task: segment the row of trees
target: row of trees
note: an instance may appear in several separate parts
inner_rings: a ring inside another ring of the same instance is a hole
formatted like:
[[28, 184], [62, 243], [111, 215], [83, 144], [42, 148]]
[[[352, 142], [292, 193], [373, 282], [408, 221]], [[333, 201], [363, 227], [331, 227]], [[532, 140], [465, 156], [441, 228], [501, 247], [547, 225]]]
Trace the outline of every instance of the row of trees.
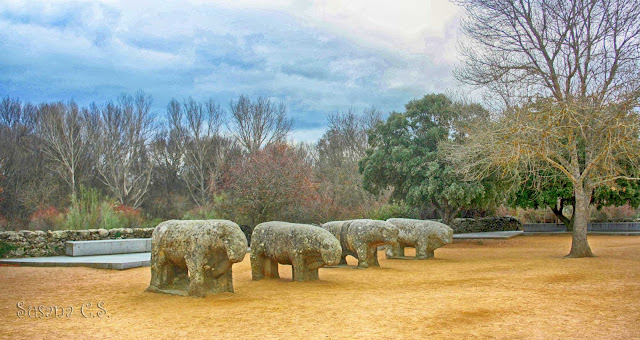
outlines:
[[[463, 210], [484, 210], [507, 202], [522, 207], [549, 207], [570, 228], [574, 219], [563, 215], [565, 205], [573, 205], [572, 187], [557, 172], [526, 179], [520, 186], [493, 174], [470, 182], [460, 170], [466, 166], [455, 164], [450, 155], [482, 134], [476, 130], [491, 124], [490, 113], [480, 105], [454, 101], [444, 94], [432, 94], [408, 103], [404, 113], [392, 113], [384, 122], [380, 113], [370, 109], [358, 114], [353, 111], [330, 115], [328, 132], [314, 145], [295, 145], [283, 143], [291, 123], [283, 106], [259, 98], [255, 103], [244, 96], [230, 105], [231, 117], [227, 118], [223, 109], [213, 101], [173, 100], [168, 104], [164, 124], [159, 125], [153, 122], [160, 119], [150, 113], [150, 98], [140, 92], [135, 96], [123, 96], [115, 103], [81, 109], [74, 103], [43, 104], [36, 108], [5, 99], [2, 107], [20, 107], [23, 115], [35, 114], [31, 139], [35, 144], [14, 145], [3, 150], [28, 151], [43, 155], [44, 167], [27, 166], [19, 171], [8, 172], [18, 185], [12, 188], [14, 202], [23, 203], [24, 218], [35, 210], [51, 205], [60, 209], [75, 204], [80, 186], [97, 188], [115, 199], [121, 207], [143, 208], [150, 217], [177, 218], [195, 206], [202, 217], [213, 212], [252, 225], [272, 218], [317, 222], [333, 218], [362, 217], [370, 215], [370, 207], [380, 206], [389, 198], [413, 208], [414, 216], [441, 217], [447, 224]], [[640, 200], [637, 182], [619, 179], [616, 187], [602, 186], [595, 189], [592, 204], [599, 206], [630, 204], [636, 207]], [[42, 185], [42, 190], [30, 194], [37, 202], [37, 194], [42, 193], [39, 205], [26, 205], [31, 201], [20, 201], [22, 190], [33, 190], [17, 179], [17, 174], [28, 175], [28, 171], [39, 171], [49, 179], [43, 182], [33, 181], [33, 185]], [[25, 164], [4, 155], [5, 164]], [[4, 138], [16, 135], [6, 123]], [[222, 134], [226, 126], [232, 133]]]
[[[566, 152], [567, 133], [553, 128], [569, 129], [562, 112], [556, 112], [547, 108], [496, 120], [481, 105], [454, 100], [442, 94], [432, 94], [409, 102], [402, 113], [391, 113], [385, 121], [377, 110], [369, 109], [358, 115], [353, 110], [329, 116], [329, 129], [315, 145], [293, 144], [284, 142], [292, 123], [283, 107], [260, 97], [256, 102], [244, 97], [230, 103], [230, 117], [215, 101], [173, 100], [168, 104], [163, 124], [150, 112], [151, 98], [140, 92], [133, 96], [122, 95], [116, 102], [81, 108], [73, 102], [32, 105], [5, 98], [1, 107], [2, 176], [5, 189], [1, 211], [17, 225], [36, 210], [51, 206], [79, 211], [84, 203], [77, 203], [80, 187], [96, 188], [114, 198], [118, 207], [142, 208], [148, 217], [179, 218], [192, 209], [190, 216], [203, 218], [222, 217], [253, 225], [268, 220], [280, 219], [304, 222], [375, 216], [375, 210], [391, 200], [412, 208], [413, 213], [393, 212], [425, 218], [432, 209], [447, 224], [463, 210], [489, 209], [505, 203], [522, 207], [549, 207], [569, 228], [575, 224], [576, 207], [569, 218], [564, 216], [564, 205], [576, 206], [573, 185], [558, 169], [543, 166], [544, 162], [527, 159], [523, 168], [508, 157], [515, 157], [510, 145], [528, 137], [528, 147], [538, 153], [546, 147], [558, 152]], [[640, 203], [640, 185], [629, 178], [615, 178], [612, 184], [605, 180], [592, 188], [590, 204], [598, 207]], [[611, 135], [619, 126], [592, 112], [580, 121], [589, 127], [598, 126], [593, 120], [604, 122], [593, 140], [603, 142], [620, 139]], [[533, 121], [547, 124], [527, 132]], [[583, 158], [591, 144], [581, 143]], [[620, 145], [634, 140], [628, 138], [617, 141]], [[626, 170], [633, 171], [633, 164], [625, 162]], [[607, 164], [610, 171], [620, 164]], [[533, 157], [531, 152], [516, 157]]]
[[171, 100], [163, 117], [151, 112], [152, 98], [139, 91], [134, 95], [122, 95], [118, 100], [101, 105], [92, 104], [88, 107], [80, 107], [73, 101], [66, 103], [24, 104], [15, 99], [5, 98], [0, 104], [0, 150], [2, 189], [0, 207], [0, 217], [5, 216], [13, 228], [25, 227], [30, 216], [52, 207], [60, 211], [79, 206], [84, 188], [94, 188], [114, 199], [114, 205], [142, 210], [150, 218], [180, 218], [189, 210], [195, 210], [195, 216], [212, 216], [233, 218], [249, 225], [268, 219], [291, 219], [311, 222], [334, 218], [363, 217], [367, 211], [386, 199], [369, 194], [362, 189], [356, 164], [367, 148], [367, 130], [379, 120], [381, 114], [370, 108], [362, 117], [351, 111], [330, 116], [329, 130], [317, 145], [287, 143], [286, 138], [292, 124], [284, 105], [264, 98], [252, 100], [244, 96], [231, 102], [227, 111], [211, 99], [200, 103], [190, 98], [183, 101]]

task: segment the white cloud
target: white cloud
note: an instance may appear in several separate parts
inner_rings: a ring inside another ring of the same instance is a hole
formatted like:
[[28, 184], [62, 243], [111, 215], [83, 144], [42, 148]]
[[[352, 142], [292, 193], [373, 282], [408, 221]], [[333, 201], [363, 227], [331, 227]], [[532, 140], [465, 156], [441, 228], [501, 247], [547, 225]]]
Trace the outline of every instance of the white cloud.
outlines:
[[394, 2], [381, 0], [322, 0], [310, 1], [264, 0], [176, 1], [126, 0], [77, 1], [11, 0], [0, 5], [0, 49], [8, 52], [0, 55], [0, 96], [9, 95], [29, 100], [66, 100], [70, 95], [80, 101], [104, 101], [123, 91], [145, 90], [154, 96], [158, 110], [162, 111], [170, 98], [193, 96], [197, 99], [212, 96], [225, 105], [240, 94], [271, 97], [283, 101], [296, 121], [295, 139], [317, 139], [324, 131], [326, 113], [340, 111], [353, 107], [357, 110], [373, 105], [383, 111], [400, 110], [408, 100], [433, 91], [443, 91], [452, 85], [451, 69], [454, 62], [459, 10], [447, 1], [403, 0]]
[[444, 37], [447, 23], [453, 19], [458, 13], [458, 8], [454, 5], [447, 1], [409, 0], [398, 1], [376, 0], [353, 0], [349, 1], [333, 0], [314, 1], [314, 3], [303, 15], [308, 19], [312, 20], [316, 25], [333, 30], [335, 32], [344, 32], [356, 40], [392, 49], [400, 49], [410, 52], [425, 53], [424, 39], [429, 36]]
[[262, 9], [282, 12], [297, 18], [301, 24], [316, 27], [332, 35], [345, 37], [360, 45], [403, 53], [427, 55], [436, 62], [451, 63], [455, 61], [455, 47], [458, 34], [455, 26], [462, 13], [462, 9], [448, 0], [402, 0], [398, 1], [378, 0], [316, 0], [306, 1], [284, 0], [241, 0], [197, 1], [193, 0], [189, 3], [204, 4], [214, 4], [237, 9]]

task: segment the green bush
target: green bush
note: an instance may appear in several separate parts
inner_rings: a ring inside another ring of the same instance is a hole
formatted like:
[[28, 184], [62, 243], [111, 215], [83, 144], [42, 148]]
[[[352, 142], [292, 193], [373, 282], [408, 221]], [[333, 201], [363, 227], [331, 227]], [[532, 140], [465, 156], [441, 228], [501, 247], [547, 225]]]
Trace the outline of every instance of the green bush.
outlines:
[[401, 204], [386, 204], [370, 209], [367, 213], [367, 218], [378, 220], [386, 220], [390, 218], [418, 218], [418, 213], [417, 209]]
[[6, 254], [14, 250], [18, 248], [14, 245], [3, 242], [0, 241], [0, 257], [2, 257]]
[[100, 228], [107, 229], [121, 228], [126, 227], [126, 219], [119, 212], [114, 211], [112, 203], [105, 201], [100, 204]]
[[64, 229], [76, 230], [98, 228], [101, 221], [100, 207], [102, 198], [98, 190], [93, 188], [86, 189], [88, 188], [81, 187], [76, 198], [72, 198], [71, 206], [68, 211], [65, 224], [64, 225]]
[[154, 228], [159, 224], [165, 220], [166, 219], [160, 218], [153, 218], [155, 219], [148, 220], [142, 223], [139, 227], [142, 228]]
[[143, 226], [145, 222], [139, 210], [129, 207], [119, 205], [109, 198], [102, 196], [98, 190], [93, 188], [87, 189], [81, 187], [80, 191], [76, 199], [72, 199], [72, 204], [66, 215], [66, 219], [62, 226], [65, 229], [76, 230], [101, 228], [105, 229], [122, 228], [134, 228]]
[[216, 219], [221, 218], [214, 207], [210, 206], [198, 206], [186, 212], [182, 217], [182, 219], [189, 220], [199, 220]]

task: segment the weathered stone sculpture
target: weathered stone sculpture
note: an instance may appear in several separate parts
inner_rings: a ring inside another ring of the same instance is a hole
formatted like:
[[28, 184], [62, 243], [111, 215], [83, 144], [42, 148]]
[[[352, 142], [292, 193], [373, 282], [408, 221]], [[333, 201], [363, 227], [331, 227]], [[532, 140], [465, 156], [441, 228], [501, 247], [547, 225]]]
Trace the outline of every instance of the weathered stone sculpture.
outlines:
[[367, 268], [370, 266], [380, 267], [377, 256], [377, 250], [378, 246], [387, 245], [396, 245], [399, 231], [394, 225], [384, 221], [365, 219], [360, 219], [356, 220], [327, 222], [321, 226], [326, 229], [339, 239], [342, 250], [340, 265], [347, 265], [346, 256], [350, 255], [358, 259], [358, 268]]
[[321, 228], [311, 225], [287, 223], [287, 222], [272, 221], [259, 224], [253, 230], [251, 245], [251, 263], [253, 280], [259, 280], [265, 277], [279, 278], [278, 269], [278, 264], [285, 264], [292, 265], [293, 281], [300, 281], [319, 280], [318, 268], [328, 265], [335, 265], [339, 263], [341, 251], [339, 242], [332, 234]]
[[233, 292], [231, 267], [233, 263], [242, 261], [247, 251], [247, 242], [244, 234], [236, 223], [226, 220], [171, 220], [160, 223], [155, 229], [152, 235], [151, 270], [151, 282], [146, 291], [202, 297], [208, 294], [215, 294], [223, 292]]
[[394, 246], [386, 246], [386, 252], [387, 258], [401, 258], [408, 259], [404, 255], [404, 247], [414, 247], [416, 251], [415, 259], [428, 259], [434, 257], [434, 250], [442, 246], [452, 242], [453, 230], [448, 226], [439, 222], [423, 220], [396, 218], [393, 218], [386, 221], [396, 226], [399, 230], [398, 244]]

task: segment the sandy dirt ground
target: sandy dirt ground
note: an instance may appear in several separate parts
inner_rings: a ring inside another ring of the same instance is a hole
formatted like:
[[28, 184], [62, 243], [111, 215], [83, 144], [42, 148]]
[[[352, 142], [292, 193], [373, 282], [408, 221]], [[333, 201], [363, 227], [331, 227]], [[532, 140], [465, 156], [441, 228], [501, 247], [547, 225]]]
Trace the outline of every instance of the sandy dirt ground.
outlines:
[[[424, 261], [408, 260], [387, 260], [380, 254], [380, 268], [361, 269], [345, 268], [324, 268], [320, 270], [320, 281], [302, 283], [292, 282], [290, 266], [280, 266], [281, 280], [251, 281], [249, 256], [233, 267], [235, 293], [226, 293], [200, 299], [143, 292], [150, 281], [149, 267], [118, 271], [83, 268], [50, 268], [0, 267], [0, 338], [20, 339], [123, 338], [140, 339], [163, 338], [217, 338], [221, 339], [306, 338], [316, 339], [373, 338], [415, 338], [596, 339], [640, 339], [640, 237], [590, 236], [591, 246], [598, 257], [586, 259], [562, 259], [570, 247], [570, 235], [554, 236], [522, 236], [509, 240], [496, 240], [456, 242], [436, 251], [436, 259]], [[25, 310], [32, 305], [75, 307], [70, 316], [49, 316], [39, 313], [18, 317], [20, 301]], [[99, 302], [106, 311], [106, 315], [94, 305]]]

